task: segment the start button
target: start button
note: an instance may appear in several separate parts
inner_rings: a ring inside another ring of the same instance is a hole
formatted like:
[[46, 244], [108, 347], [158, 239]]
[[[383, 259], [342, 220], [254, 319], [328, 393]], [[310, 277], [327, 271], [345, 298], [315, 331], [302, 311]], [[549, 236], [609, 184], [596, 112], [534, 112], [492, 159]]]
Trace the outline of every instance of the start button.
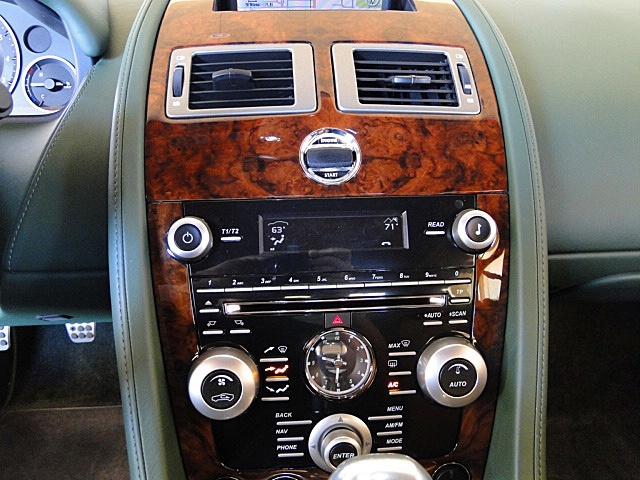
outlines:
[[343, 130], [332, 128], [323, 128], [313, 132], [306, 137], [301, 144], [299, 157], [301, 165], [305, 174], [315, 181], [325, 185], [339, 185], [353, 178], [357, 173], [361, 164], [361, 150], [354, 136]]

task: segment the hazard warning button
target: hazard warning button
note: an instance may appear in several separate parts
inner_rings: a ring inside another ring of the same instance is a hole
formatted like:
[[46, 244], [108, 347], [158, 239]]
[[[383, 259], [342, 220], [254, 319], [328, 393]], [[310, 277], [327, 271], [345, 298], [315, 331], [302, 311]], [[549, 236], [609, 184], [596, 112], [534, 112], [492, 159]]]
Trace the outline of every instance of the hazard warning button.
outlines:
[[324, 318], [325, 328], [342, 327], [351, 327], [351, 312], [326, 312]]

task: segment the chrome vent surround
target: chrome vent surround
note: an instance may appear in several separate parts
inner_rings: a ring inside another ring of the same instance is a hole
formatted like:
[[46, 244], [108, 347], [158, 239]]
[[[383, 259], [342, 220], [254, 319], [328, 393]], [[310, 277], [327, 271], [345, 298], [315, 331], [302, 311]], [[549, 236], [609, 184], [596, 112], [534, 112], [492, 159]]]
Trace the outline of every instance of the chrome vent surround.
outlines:
[[472, 72], [466, 52], [460, 48], [403, 44], [366, 44], [341, 43], [332, 45], [332, 54], [338, 110], [350, 113], [400, 113], [431, 114], [476, 114], [480, 112], [480, 105]]
[[166, 112], [168, 118], [195, 118], [306, 113], [315, 111], [317, 106], [313, 54], [310, 44], [271, 44], [231, 45], [177, 49], [172, 52], [167, 89]]

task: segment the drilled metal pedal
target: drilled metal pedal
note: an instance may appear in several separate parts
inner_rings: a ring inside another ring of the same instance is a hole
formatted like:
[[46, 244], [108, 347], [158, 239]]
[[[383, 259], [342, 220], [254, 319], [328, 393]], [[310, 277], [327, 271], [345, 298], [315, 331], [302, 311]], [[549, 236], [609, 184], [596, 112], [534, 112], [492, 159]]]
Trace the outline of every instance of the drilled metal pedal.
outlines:
[[11, 345], [11, 326], [2, 326], [0, 329], [0, 351], [6, 351], [10, 349]]
[[88, 323], [69, 323], [65, 324], [68, 335], [71, 341], [75, 343], [89, 343], [95, 340], [96, 333], [95, 322]]

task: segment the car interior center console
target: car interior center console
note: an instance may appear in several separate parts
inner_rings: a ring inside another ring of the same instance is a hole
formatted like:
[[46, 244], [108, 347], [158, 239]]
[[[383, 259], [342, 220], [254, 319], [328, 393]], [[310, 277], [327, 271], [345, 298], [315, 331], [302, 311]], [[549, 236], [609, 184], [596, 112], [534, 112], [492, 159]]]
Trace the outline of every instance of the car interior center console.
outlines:
[[[232, 5], [195, 0], [170, 2], [160, 19], [150, 67], [143, 146], [144, 170], [135, 167], [143, 179], [151, 289], [157, 329], [171, 415], [186, 479], [324, 479], [345, 460], [368, 453], [401, 453], [419, 461], [434, 478], [484, 478], [500, 386], [509, 287], [511, 213], [506, 148], [496, 95], [482, 49], [458, 6], [449, 1], [340, 5], [245, 2]], [[116, 182], [116, 202], [126, 203], [126, 176]]]

